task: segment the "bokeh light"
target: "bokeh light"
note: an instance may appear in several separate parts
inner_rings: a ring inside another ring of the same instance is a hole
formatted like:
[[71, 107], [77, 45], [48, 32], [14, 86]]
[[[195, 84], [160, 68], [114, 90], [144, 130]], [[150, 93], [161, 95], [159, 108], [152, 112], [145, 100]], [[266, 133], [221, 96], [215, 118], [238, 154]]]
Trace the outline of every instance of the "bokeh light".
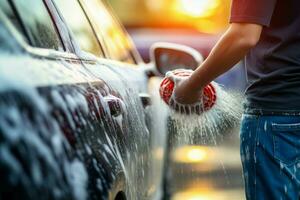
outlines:
[[218, 34], [224, 31], [228, 26], [230, 10], [231, 0], [107, 0], [118, 14], [125, 26], [131, 28], [131, 27], [138, 28], [136, 27], [145, 28], [174, 28], [193, 29], [200, 32]]
[[209, 17], [215, 14], [215, 13], [220, 5], [220, 0], [175, 0], [173, 5], [176, 12], [181, 13], [181, 14], [197, 18], [200, 17]]
[[207, 160], [209, 152], [208, 148], [207, 148], [203, 146], [183, 146], [185, 147], [178, 148], [174, 153], [174, 161], [180, 163], [198, 163]]

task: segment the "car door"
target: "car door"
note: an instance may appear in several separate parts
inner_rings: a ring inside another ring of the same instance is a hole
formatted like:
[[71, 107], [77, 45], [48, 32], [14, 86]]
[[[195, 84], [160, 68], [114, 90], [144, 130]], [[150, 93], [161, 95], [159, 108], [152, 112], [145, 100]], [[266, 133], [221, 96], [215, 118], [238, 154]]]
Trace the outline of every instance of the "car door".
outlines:
[[[144, 150], [140, 157], [144, 162], [143, 166], [139, 166], [139, 168], [144, 170], [142, 177], [145, 180], [142, 182], [138, 180], [138, 191], [144, 195], [144, 198], [158, 198], [159, 194], [161, 194], [161, 182], [165, 144], [166, 135], [164, 134], [165, 124], [163, 123], [164, 115], [165, 114], [159, 103], [160, 101], [154, 98], [151, 99], [151, 106], [149, 106], [149, 78], [145, 76], [147, 67], [145, 63], [141, 61], [140, 57], [135, 48], [129, 36], [114, 16], [109, 7], [105, 2], [94, 0], [87, 1], [85, 0], [80, 0], [83, 6], [99, 39], [103, 45], [107, 56], [109, 59], [117, 61], [115, 66], [113, 64], [110, 68], [119, 74], [120, 78], [133, 88], [136, 87], [137, 92], [143, 103], [149, 135], [143, 138], [143, 145], [148, 145], [148, 148]], [[157, 97], [158, 88], [155, 86], [155, 95], [150, 95], [153, 97]], [[137, 133], [136, 137], [141, 137], [141, 134]], [[126, 88], [120, 88], [120, 89], [126, 92]]]
[[[123, 101], [123, 112], [117, 116], [113, 116], [113, 121], [117, 123], [120, 128], [120, 133], [123, 137], [122, 143], [118, 145], [121, 154], [119, 158], [123, 161], [124, 172], [126, 176], [126, 194], [128, 199], [140, 199], [151, 198], [148, 194], [150, 182], [149, 176], [149, 172], [151, 161], [150, 136], [148, 128], [146, 124], [146, 119], [145, 110], [150, 102], [149, 96], [145, 95], [147, 88], [147, 76], [139, 67], [138, 69], [135, 63], [139, 60], [130, 53], [126, 54], [127, 57], [119, 62], [113, 59], [109, 56], [105, 45], [102, 45], [107, 59], [96, 59], [96, 63], [91, 62], [91, 60], [86, 54], [82, 54], [81, 49], [75, 50], [82, 59], [83, 64], [88, 71], [96, 77], [103, 79], [119, 96]], [[78, 21], [74, 20], [80, 11], [79, 8], [71, 7], [71, 1], [54, 1], [64, 20], [75, 36], [77, 31], [76, 26]], [[86, 9], [84, 13], [89, 16], [90, 22], [93, 22], [88, 9]], [[95, 28], [94, 30], [97, 37], [100, 44], [103, 38], [99, 36]], [[78, 1], [81, 2], [80, 6], [86, 8], [84, 2]], [[79, 3], [75, 0], [72, 3]], [[72, 13], [68, 12], [70, 10], [74, 11]]]
[[[0, 95], [0, 164], [1, 184], [0, 195], [1, 199], [114, 199], [118, 198], [122, 199], [125, 193], [125, 181], [124, 166], [120, 147], [126, 148], [125, 140], [120, 127], [119, 121], [115, 120], [123, 111], [123, 104], [117, 93], [105, 82], [88, 71], [83, 63], [92, 65], [96, 62], [91, 55], [80, 58], [75, 54], [75, 47], [69, 32], [50, 1], [42, 1], [30, 0], [28, 1], [1, 1], [0, 18], [1, 31], [0, 38], [1, 44], [0, 65], [0, 78], [1, 82]], [[99, 57], [103, 56], [101, 48], [96, 39], [92, 40], [93, 33], [92, 29], [82, 29], [91, 33], [86, 48]]]

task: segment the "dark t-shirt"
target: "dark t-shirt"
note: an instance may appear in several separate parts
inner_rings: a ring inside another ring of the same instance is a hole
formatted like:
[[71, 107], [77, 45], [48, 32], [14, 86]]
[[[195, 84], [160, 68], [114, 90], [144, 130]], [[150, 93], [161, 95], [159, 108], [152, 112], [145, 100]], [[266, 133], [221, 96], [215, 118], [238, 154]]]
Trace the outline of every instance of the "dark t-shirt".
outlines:
[[233, 0], [232, 6], [231, 23], [250, 23], [259, 24], [264, 26], [262, 33], [261, 38], [256, 47], [251, 50], [246, 57], [245, 61], [249, 86], [246, 91], [247, 100], [246, 107], [250, 110], [259, 111], [263, 113], [300, 113], [300, 0]]

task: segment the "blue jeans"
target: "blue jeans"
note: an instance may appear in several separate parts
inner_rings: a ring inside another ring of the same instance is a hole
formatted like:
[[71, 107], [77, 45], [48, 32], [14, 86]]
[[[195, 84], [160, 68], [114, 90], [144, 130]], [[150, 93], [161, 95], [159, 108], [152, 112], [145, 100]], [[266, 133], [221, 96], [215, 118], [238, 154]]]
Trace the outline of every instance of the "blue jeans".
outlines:
[[300, 200], [300, 116], [276, 116], [252, 115], [244, 114], [243, 116], [241, 130], [241, 157], [242, 161], [247, 200]]

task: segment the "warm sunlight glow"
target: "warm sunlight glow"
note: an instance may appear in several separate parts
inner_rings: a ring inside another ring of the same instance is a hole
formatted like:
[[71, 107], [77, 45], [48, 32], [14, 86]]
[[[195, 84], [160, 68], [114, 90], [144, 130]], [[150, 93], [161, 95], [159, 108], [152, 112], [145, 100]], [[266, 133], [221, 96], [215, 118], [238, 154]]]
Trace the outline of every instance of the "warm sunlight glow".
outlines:
[[154, 158], [158, 160], [162, 160], [164, 156], [164, 149], [162, 148], [155, 148], [153, 152]]
[[183, 200], [181, 199], [190, 200], [215, 200], [215, 197], [213, 196], [214, 192], [212, 189], [206, 188], [207, 189], [200, 188], [196, 188], [198, 189], [192, 188], [194, 189], [189, 189], [185, 191], [177, 192], [179, 193], [175, 194], [173, 199], [176, 200]]
[[190, 200], [214, 200], [212, 199], [213, 189], [211, 188], [201, 188], [199, 185], [199, 188], [195, 189], [196, 188], [187, 189], [189, 190], [181, 191], [179, 192], [174, 195], [173, 200], [183, 200], [181, 199]]
[[176, 162], [185, 163], [197, 163], [202, 162], [206, 160], [208, 156], [208, 149], [204, 147], [198, 146], [186, 146], [177, 149], [174, 154], [174, 159]]
[[189, 16], [198, 18], [199, 17], [208, 17], [214, 14], [220, 4], [220, 0], [175, 0], [175, 4], [174, 5], [176, 10], [181, 13]]
[[174, 195], [172, 199], [173, 200], [222, 200], [243, 199], [243, 193], [239, 190], [221, 190], [217, 188], [201, 188], [201, 186], [197, 187], [197, 185], [194, 185], [195, 188], [188, 189], [184, 191], [181, 191], [175, 194]]
[[207, 156], [206, 150], [205, 152], [203, 149], [192, 149], [188, 152], [187, 156], [189, 160], [196, 162], [200, 162], [204, 160]]

